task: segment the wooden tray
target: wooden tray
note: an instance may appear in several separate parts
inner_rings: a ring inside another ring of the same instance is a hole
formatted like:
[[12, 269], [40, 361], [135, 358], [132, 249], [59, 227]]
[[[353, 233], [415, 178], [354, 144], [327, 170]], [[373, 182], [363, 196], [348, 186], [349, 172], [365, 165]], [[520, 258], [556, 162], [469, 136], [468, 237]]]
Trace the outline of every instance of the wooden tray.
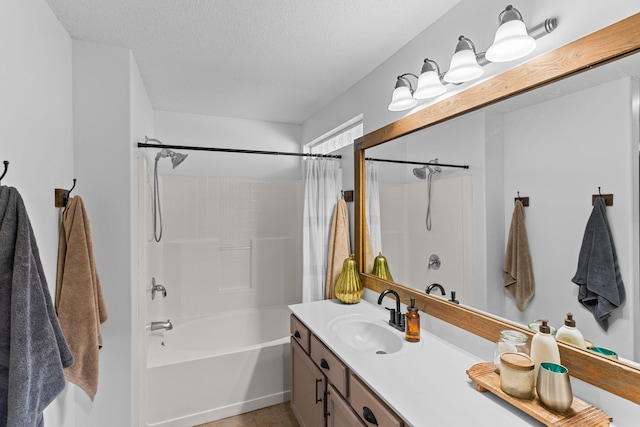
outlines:
[[495, 371], [495, 365], [490, 362], [484, 362], [473, 365], [467, 372], [468, 376], [476, 383], [476, 390], [482, 392], [489, 391], [541, 422], [548, 426], [566, 427], [573, 426], [579, 427], [602, 426], [609, 426], [612, 420], [608, 415], [601, 410], [575, 397], [569, 410], [565, 413], [558, 413], [545, 408], [539, 401], [537, 397], [532, 400], [526, 400], [515, 398], [503, 392], [500, 386], [500, 377]]

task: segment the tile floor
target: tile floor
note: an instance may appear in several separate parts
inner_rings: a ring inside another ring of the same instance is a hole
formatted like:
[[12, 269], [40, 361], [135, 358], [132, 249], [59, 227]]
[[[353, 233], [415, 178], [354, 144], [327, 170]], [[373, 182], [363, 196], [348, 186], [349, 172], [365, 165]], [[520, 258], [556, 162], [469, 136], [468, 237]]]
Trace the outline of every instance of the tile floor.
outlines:
[[254, 411], [216, 421], [199, 425], [194, 427], [300, 427], [290, 407], [290, 402], [288, 401], [283, 403]]

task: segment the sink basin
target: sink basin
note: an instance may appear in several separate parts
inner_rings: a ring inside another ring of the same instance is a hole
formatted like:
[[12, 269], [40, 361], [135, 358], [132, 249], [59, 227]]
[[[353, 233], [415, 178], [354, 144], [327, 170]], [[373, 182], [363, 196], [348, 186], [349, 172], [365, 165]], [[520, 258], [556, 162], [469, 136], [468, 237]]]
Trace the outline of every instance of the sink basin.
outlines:
[[403, 345], [402, 338], [387, 325], [384, 320], [366, 316], [349, 315], [338, 318], [333, 321], [330, 328], [335, 335], [343, 342], [352, 348], [359, 351], [372, 354], [390, 354], [401, 350]]

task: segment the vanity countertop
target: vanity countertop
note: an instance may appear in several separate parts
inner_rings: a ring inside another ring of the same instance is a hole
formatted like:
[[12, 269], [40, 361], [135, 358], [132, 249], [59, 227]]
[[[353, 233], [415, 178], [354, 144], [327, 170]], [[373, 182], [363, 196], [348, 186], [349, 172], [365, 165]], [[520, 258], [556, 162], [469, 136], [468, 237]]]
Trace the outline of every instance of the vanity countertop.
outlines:
[[[490, 393], [481, 393], [475, 390], [475, 385], [466, 374], [467, 369], [483, 360], [422, 329], [420, 343], [410, 343], [404, 340], [404, 334], [385, 324], [389, 315], [387, 310], [364, 300], [354, 305], [345, 305], [334, 299], [316, 302], [291, 305], [289, 309], [319, 338], [362, 380], [372, 389], [399, 415], [411, 426], [456, 426], [473, 425], [520, 426], [543, 425]], [[402, 350], [391, 354], [376, 354], [364, 353], [351, 347], [338, 338], [332, 330], [334, 319], [348, 315], [365, 315], [380, 318], [380, 324], [402, 337]]]

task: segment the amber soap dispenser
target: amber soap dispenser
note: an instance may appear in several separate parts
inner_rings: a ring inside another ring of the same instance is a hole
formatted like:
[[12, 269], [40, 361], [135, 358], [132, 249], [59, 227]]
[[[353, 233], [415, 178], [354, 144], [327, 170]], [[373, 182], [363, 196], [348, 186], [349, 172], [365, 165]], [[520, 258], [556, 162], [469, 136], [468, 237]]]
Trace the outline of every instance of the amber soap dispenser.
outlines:
[[410, 297], [410, 303], [411, 305], [407, 308], [407, 312], [405, 318], [405, 339], [410, 342], [420, 342], [420, 318], [417, 307], [415, 307], [415, 299]]

